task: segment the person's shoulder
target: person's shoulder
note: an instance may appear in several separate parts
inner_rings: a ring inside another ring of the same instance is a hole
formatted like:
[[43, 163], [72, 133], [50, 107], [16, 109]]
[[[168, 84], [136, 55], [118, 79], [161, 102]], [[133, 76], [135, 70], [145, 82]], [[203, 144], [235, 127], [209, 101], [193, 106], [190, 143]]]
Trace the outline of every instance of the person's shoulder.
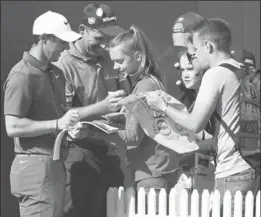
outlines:
[[73, 62], [74, 58], [73, 57], [69, 51], [70, 50], [64, 50], [61, 54], [58, 61], [56, 62], [58, 66], [60, 62], [69, 64]]
[[152, 91], [159, 89], [157, 87], [157, 86], [150, 77], [147, 76], [145, 77], [138, 82], [135, 89], [138, 91], [136, 92]]
[[24, 80], [25, 79], [29, 79], [33, 74], [33, 69], [30, 64], [22, 59], [14, 65], [11, 69], [8, 75], [7, 80], [11, 79], [20, 79]]
[[224, 61], [220, 64], [216, 66], [214, 66], [209, 69], [204, 73], [204, 77], [207, 77], [218, 78], [216, 79], [229, 76], [233, 75], [234, 77], [234, 73], [228, 68], [221, 65], [224, 63], [224, 64], [228, 64], [234, 67], [238, 70], [242, 70], [241, 69], [242, 64], [232, 59], [228, 59], [230, 60]]

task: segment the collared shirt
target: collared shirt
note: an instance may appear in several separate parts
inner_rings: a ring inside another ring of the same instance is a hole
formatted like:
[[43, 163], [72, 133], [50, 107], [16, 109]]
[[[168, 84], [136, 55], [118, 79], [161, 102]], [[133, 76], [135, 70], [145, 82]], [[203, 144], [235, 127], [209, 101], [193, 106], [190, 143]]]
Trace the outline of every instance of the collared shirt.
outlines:
[[[70, 49], [63, 52], [56, 65], [61, 68], [64, 73], [66, 80], [66, 100], [68, 109], [72, 107], [82, 106], [86, 106], [97, 102], [103, 100], [107, 96], [108, 92], [108, 86], [105, 80], [106, 77], [110, 77], [112, 73], [112, 62], [105, 58], [101, 57], [87, 57], [82, 55], [78, 50], [72, 42], [70, 45]], [[110, 87], [110, 91], [117, 90], [116, 84], [112, 87]]]
[[[17, 63], [11, 70], [4, 85], [5, 96], [4, 103], [4, 114], [35, 120], [35, 121], [52, 120], [62, 117], [63, 113], [63, 106], [65, 106], [65, 91], [64, 93], [65, 80], [62, 72], [58, 68], [51, 64], [47, 66], [35, 58], [27, 52], [24, 52], [22, 60]], [[15, 146], [14, 148], [16, 153], [36, 153], [51, 154], [55, 138], [49, 134], [28, 138], [14, 138]]]
[[[115, 82], [111, 81], [108, 83], [109, 78], [113, 76], [113, 69], [112, 62], [109, 58], [109, 56], [93, 57], [87, 57], [82, 55], [78, 50], [72, 42], [70, 45], [70, 49], [63, 52], [57, 63], [54, 63], [63, 71], [66, 81], [65, 91], [66, 93], [66, 104], [68, 109], [75, 107], [87, 106], [98, 102], [104, 99], [108, 95], [108, 91], [114, 91], [118, 89]], [[97, 143], [97, 140], [93, 141], [91, 138], [87, 138], [79, 141], [74, 141], [75, 144], [84, 148], [88, 148], [87, 145], [92, 145], [93, 143]], [[101, 142], [99, 140], [99, 145]]]

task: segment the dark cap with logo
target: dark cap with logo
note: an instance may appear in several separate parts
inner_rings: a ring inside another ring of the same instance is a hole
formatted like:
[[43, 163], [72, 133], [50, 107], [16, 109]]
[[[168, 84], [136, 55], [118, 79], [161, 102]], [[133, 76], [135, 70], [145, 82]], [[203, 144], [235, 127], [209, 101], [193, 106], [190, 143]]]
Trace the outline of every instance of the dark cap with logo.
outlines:
[[251, 52], [245, 49], [243, 49], [239, 54], [238, 61], [242, 63], [247, 66], [252, 66], [256, 67], [256, 63], [254, 54]]
[[118, 27], [118, 22], [117, 18], [110, 7], [104, 4], [89, 4], [84, 8], [83, 13], [83, 18], [82, 23], [88, 26], [99, 29], [101, 32], [108, 36], [114, 37], [120, 33], [124, 32], [125, 30], [119, 26]]
[[173, 40], [174, 46], [182, 46], [187, 47], [187, 38], [185, 33], [192, 33], [193, 30], [198, 26], [200, 22], [204, 20], [204, 18], [198, 14], [197, 14], [193, 12], [188, 12], [183, 14], [176, 19], [172, 29], [173, 31]]
[[176, 19], [173, 28], [173, 33], [188, 33], [193, 31], [201, 21], [203, 21], [204, 18], [198, 14], [197, 14], [193, 12], [187, 12]]

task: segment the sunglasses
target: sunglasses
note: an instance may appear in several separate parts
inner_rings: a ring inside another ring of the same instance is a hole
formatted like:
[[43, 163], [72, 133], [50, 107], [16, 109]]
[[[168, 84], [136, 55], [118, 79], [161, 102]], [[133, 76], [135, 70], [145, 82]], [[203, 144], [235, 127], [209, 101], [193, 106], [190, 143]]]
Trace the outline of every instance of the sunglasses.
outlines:
[[192, 62], [195, 57], [195, 54], [191, 54], [187, 52], [186, 51], [187, 60], [188, 58], [189, 63], [193, 63]]

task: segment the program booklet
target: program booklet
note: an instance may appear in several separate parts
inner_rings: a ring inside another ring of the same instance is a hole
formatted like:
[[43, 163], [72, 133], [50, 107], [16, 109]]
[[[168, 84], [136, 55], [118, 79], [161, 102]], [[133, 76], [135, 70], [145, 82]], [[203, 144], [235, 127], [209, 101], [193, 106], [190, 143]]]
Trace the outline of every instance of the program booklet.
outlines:
[[88, 121], [83, 121], [79, 123], [83, 125], [83, 126], [86, 125], [91, 125], [99, 129], [108, 134], [114, 133], [118, 131], [119, 129], [116, 125], [108, 122], [109, 121], [103, 120], [95, 120], [90, 122]]
[[118, 124], [111, 122], [107, 120], [95, 120], [93, 121], [85, 121], [79, 122], [69, 129], [65, 129], [60, 132], [57, 136], [54, 144], [53, 153], [53, 160], [59, 160], [60, 158], [60, 152], [61, 146], [65, 137], [66, 136], [74, 134], [74, 131], [76, 131], [79, 129], [83, 129], [88, 127], [88, 125], [90, 125], [108, 134], [114, 133], [121, 129], [120, 128]]

